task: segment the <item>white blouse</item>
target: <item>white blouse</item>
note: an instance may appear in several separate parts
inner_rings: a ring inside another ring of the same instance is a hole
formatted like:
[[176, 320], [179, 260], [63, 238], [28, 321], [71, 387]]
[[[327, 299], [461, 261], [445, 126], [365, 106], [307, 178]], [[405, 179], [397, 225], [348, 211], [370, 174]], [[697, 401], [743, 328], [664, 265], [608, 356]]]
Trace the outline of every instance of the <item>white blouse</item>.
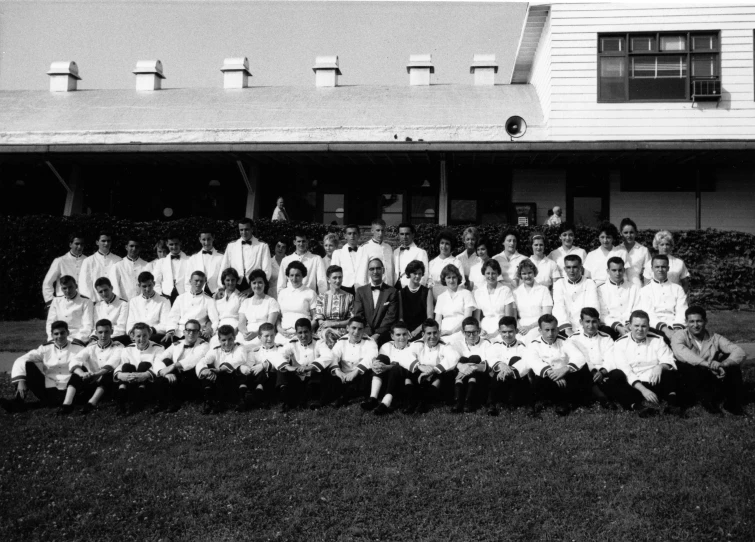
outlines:
[[239, 311], [239, 313], [244, 315], [246, 319], [246, 324], [247, 332], [257, 332], [260, 325], [268, 321], [270, 314], [277, 312], [281, 313], [281, 308], [277, 300], [266, 294], [263, 299], [261, 299], [251, 296], [242, 301]]
[[513, 293], [516, 304], [520, 326], [528, 326], [537, 322], [540, 316], [542, 316], [544, 307], [553, 307], [553, 301], [550, 293], [547, 288], [536, 283], [531, 288], [523, 284], [516, 288]]
[[625, 279], [632, 282], [640, 289], [643, 285], [642, 278], [645, 266], [650, 260], [650, 254], [647, 248], [639, 243], [636, 243], [631, 250], [626, 250], [626, 246], [622, 245], [627, 252], [627, 256], [625, 259], [626, 270]]
[[443, 269], [450, 264], [454, 265], [459, 271], [462, 276], [460, 283], [460, 286], [465, 284], [464, 275], [462, 271], [462, 265], [457, 257], [451, 256], [444, 259], [443, 260], [440, 255], [429, 262], [429, 273], [432, 283], [434, 299], [439, 299], [441, 294], [447, 290], [447, 287], [441, 284], [441, 274]]
[[474, 310], [476, 307], [475, 300], [471, 292], [464, 288], [459, 287], [455, 293], [447, 289], [439, 297], [435, 309], [435, 313], [441, 315], [443, 319], [441, 323], [441, 334], [448, 332], [460, 326], [469, 309]]
[[282, 316], [282, 328], [287, 331], [293, 331], [296, 320], [300, 318], [306, 318], [311, 320], [316, 306], [317, 295], [313, 289], [304, 286], [294, 289], [290, 283], [285, 288], [280, 291], [278, 295], [278, 302]]
[[489, 292], [487, 285], [482, 286], [473, 292], [477, 309], [481, 310], [483, 315], [481, 326], [482, 330], [486, 332], [489, 337], [498, 334], [498, 322], [504, 315], [504, 310], [507, 305], [515, 302], [511, 289], [503, 284], [498, 284], [492, 293]]
[[557, 264], [549, 258], [544, 256], [543, 258], [538, 261], [534, 255], [529, 258], [536, 265], [538, 272], [535, 278], [535, 282], [549, 288], [554, 282], [562, 277], [562, 276]]
[[580, 247], [572, 246], [571, 249], [567, 250], [562, 246], [552, 251], [548, 256], [552, 260], [556, 263], [563, 278], [566, 278], [565, 267], [564, 260], [566, 256], [574, 254], [580, 257], [582, 264], [586, 262], [587, 255], [586, 251]]
[[268, 295], [276, 300], [278, 295], [277, 289], [278, 281], [280, 273], [280, 265], [277, 261], [275, 257], [272, 257], [270, 261], [271, 261], [271, 275], [269, 278], [269, 282]]
[[[689, 272], [683, 260], [672, 255], [669, 255], [669, 269], [667, 278], [671, 282], [681, 286], [681, 281], [689, 277]], [[652, 260], [647, 262], [644, 269], [644, 278], [648, 281], [653, 279], [652, 264]]]
[[239, 312], [241, 305], [244, 301], [239, 294], [237, 289], [229, 297], [225, 295], [220, 299], [216, 299], [215, 303], [219, 319], [219, 325], [230, 325], [236, 329], [238, 326], [238, 322]]
[[611, 251], [607, 251], [601, 247], [599, 247], [589, 253], [584, 263], [585, 270], [589, 272], [589, 277], [599, 286], [608, 281], [607, 270], [607, 261], [613, 257], [619, 257], [626, 263], [628, 258], [626, 250], [622, 247], [613, 247]]
[[527, 257], [517, 252], [509, 258], [504, 251], [498, 254], [493, 257], [501, 266], [504, 283], [512, 288], [516, 281], [517, 268], [522, 261]]

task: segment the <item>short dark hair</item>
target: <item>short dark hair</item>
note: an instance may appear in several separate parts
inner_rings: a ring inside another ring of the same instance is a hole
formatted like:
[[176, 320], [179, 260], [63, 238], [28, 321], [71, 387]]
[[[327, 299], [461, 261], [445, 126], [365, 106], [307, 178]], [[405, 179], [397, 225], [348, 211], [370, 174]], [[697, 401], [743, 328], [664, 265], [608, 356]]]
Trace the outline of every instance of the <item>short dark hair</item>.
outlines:
[[480, 327], [480, 323], [475, 317], [471, 316], [470, 317], [466, 317], [462, 322], [462, 326], [461, 327], [463, 332], [464, 327], [471, 325], [473, 325], [479, 329]]
[[293, 239], [297, 238], [295, 237], [300, 237], [309, 240], [310, 238], [309, 234], [303, 229], [301, 228], [297, 228], [296, 230], [295, 228], [293, 235]]
[[335, 265], [331, 265], [327, 268], [326, 273], [326, 277], [329, 279], [332, 274], [338, 272], [343, 273], [343, 270], [341, 266]]
[[685, 312], [685, 319], [692, 315], [696, 314], [701, 316], [703, 320], [707, 321], [707, 315], [706, 311], [702, 306], [698, 305], [691, 305]]
[[439, 324], [436, 320], [432, 318], [429, 318], [425, 320], [421, 323], [423, 333], [427, 328], [433, 327], [440, 328]]
[[413, 260], [407, 264], [404, 273], [407, 277], [411, 274], [420, 271], [424, 274], [425, 272], [425, 266], [423, 262], [419, 260]]
[[112, 232], [108, 230], [102, 230], [98, 232], [97, 239], [98, 241], [102, 236], [110, 237], [112, 241], [113, 237]]
[[235, 333], [234, 328], [230, 325], [223, 325], [218, 328], [218, 329], [217, 333], [219, 338], [222, 334], [222, 336], [235, 335]]
[[206, 275], [203, 271], [197, 270], [196, 270], [192, 272], [190, 276], [190, 279], [195, 276], [197, 276], [203, 280], [206, 280]]
[[264, 322], [259, 326], [258, 330], [258, 334], [261, 334], [262, 332], [269, 331], [275, 331], [275, 325], [269, 322]]
[[564, 259], [565, 263], [567, 261], [575, 261], [580, 265], [582, 265], [582, 259], [579, 255], [575, 254], [568, 254]]
[[441, 280], [441, 284], [445, 286], [446, 284], [446, 277], [452, 275], [456, 276], [457, 280], [460, 285], [462, 278], [461, 273], [457, 267], [453, 264], [448, 264], [442, 269], [440, 278]]
[[294, 327], [295, 331], [298, 328], [303, 327], [311, 331], [312, 329], [312, 324], [310, 320], [306, 318], [300, 318], [295, 321]]
[[77, 285], [75, 278], [69, 275], [63, 275], [59, 280], [59, 282], [61, 286], [71, 284]]
[[150, 326], [147, 324], [143, 322], [136, 322], [132, 327], [131, 332], [133, 332], [139, 330], [150, 332]]
[[[267, 277], [265, 272], [261, 269], [255, 269], [250, 273], [249, 277], [249, 281], [250, 285], [255, 279], [262, 278], [264, 286], [264, 290], [267, 291], [269, 287], [269, 281]], [[296, 262], [294, 263], [300, 263], [302, 266], [301, 262]], [[306, 267], [305, 270], [306, 272]]]
[[591, 307], [583, 307], [580, 312], [580, 319], [581, 319], [585, 316], [587, 316], [593, 318], [599, 318], [599, 313], [595, 308]]
[[502, 269], [499, 262], [492, 258], [490, 258], [482, 264], [481, 269], [481, 273], [483, 276], [488, 268], [492, 268], [498, 275], [502, 275]]
[[611, 237], [615, 241], [619, 239], [619, 233], [616, 227], [612, 223], [608, 222], [603, 222], [599, 228], [599, 235], [603, 233]]
[[485, 246], [485, 247], [489, 253], [494, 251], [494, 247], [491, 242], [490, 239], [484, 236], [480, 236], [477, 240], [475, 244], [475, 250], [476, 250], [481, 246]]
[[221, 274], [221, 282], [224, 282], [226, 278], [230, 276], [235, 278], [237, 282], [238, 282], [240, 278], [238, 273], [235, 268], [229, 267], [224, 270]]
[[416, 233], [416, 229], [414, 225], [410, 223], [406, 222], [403, 222], [399, 224], [398, 229], [399, 230], [402, 228], [406, 228], [410, 229], [411, 233], [414, 234]]
[[456, 236], [454, 232], [446, 229], [441, 231], [436, 235], [435, 240], [435, 246], [439, 246], [441, 241], [445, 240], [449, 242], [451, 246], [451, 250], [455, 249], [456, 243]]
[[178, 240], [180, 245], [181, 241], [181, 237], [178, 232], [174, 231], [170, 231], [166, 236], [167, 241], [176, 240]]
[[69, 242], [69, 244], [73, 243], [76, 238], [80, 239], [84, 242], [86, 240], [84, 236], [81, 232], [73, 232], [68, 236]]
[[519, 236], [517, 232], [512, 229], [508, 229], [504, 231], [500, 237], [499, 243], [502, 245], [508, 236], [513, 236], [516, 240], [518, 246], [519, 243]]
[[619, 229], [622, 231], [628, 225], [633, 227], [635, 231], [639, 231], [636, 224], [632, 219], [628, 218], [623, 218], [620, 223], [620, 225]]
[[201, 329], [201, 324], [198, 320], [194, 319], [190, 319], [186, 321], [184, 325], [184, 329], [186, 329], [187, 326], [191, 324], [194, 324]]
[[353, 323], [358, 323], [365, 327], [366, 327], [366, 322], [364, 318], [360, 316], [354, 316], [350, 318], [348, 322], [348, 326], [349, 326]]
[[152, 273], [148, 271], [143, 271], [138, 275], [137, 280], [139, 284], [145, 283], [150, 281], [154, 281], [154, 277]]
[[516, 318], [511, 316], [503, 316], [503, 317], [499, 319], [498, 325], [499, 327], [503, 326], [507, 326], [508, 327], [513, 326], [514, 328], [518, 327]]
[[384, 228], [386, 227], [386, 223], [383, 219], [379, 218], [376, 218], [371, 221], [371, 226], [373, 226], [378, 225], [383, 227]]
[[95, 289], [100, 287], [101, 286], [106, 285], [111, 287], [112, 289], [112, 284], [110, 280], [106, 277], [100, 277], [95, 281], [94, 285]]
[[610, 268], [611, 263], [612, 264], [619, 264], [623, 267], [625, 267], [625, 263], [623, 259], [619, 257], [615, 256], [613, 256], [607, 260], [607, 268]]
[[544, 314], [539, 317], [538, 322], [538, 328], [541, 328], [543, 323], [550, 324], [550, 323], [554, 323], [558, 324], [558, 321], [556, 317], [551, 314]]
[[344, 227], [344, 233], [349, 229], [356, 229], [358, 234], [361, 233], [361, 230], [359, 225], [355, 224], [349, 224]]
[[95, 329], [99, 327], [108, 327], [113, 328], [112, 322], [108, 319], [101, 319], [97, 321], [95, 325]]
[[575, 226], [571, 223], [566, 222], [562, 222], [561, 226], [559, 229], [559, 236], [568, 231], [570, 231], [575, 234], [576, 234]]
[[57, 329], [64, 329], [69, 332], [69, 327], [67, 322], [61, 320], [57, 320], [52, 323], [50, 328], [51, 332], [51, 333]]
[[214, 238], [215, 237], [214, 232], [213, 230], [205, 227], [204, 227], [199, 230], [199, 236], [201, 237], [202, 234], [208, 234]]
[[629, 321], [631, 322], [633, 319], [638, 318], [644, 319], [648, 321], [648, 323], [650, 319], [648, 313], [642, 310], [636, 310], [631, 313]]
[[392, 332], [396, 330], [397, 329], [409, 329], [407, 324], [402, 320], [398, 320], [391, 326], [391, 330]]
[[245, 217], [238, 220], [237, 225], [237, 227], [242, 224], [247, 225], [253, 226], [253, 221], [249, 218]]
[[285, 275], [288, 277], [291, 269], [295, 269], [300, 271], [302, 273], [302, 277], [307, 277], [307, 270], [305, 265], [301, 261], [294, 260], [289, 263], [286, 269]]
[[669, 258], [667, 255], [663, 254], [655, 254], [652, 258], [651, 265], [652, 267], [652, 262], [656, 260], [660, 260], [665, 261], [668, 265], [669, 263]]

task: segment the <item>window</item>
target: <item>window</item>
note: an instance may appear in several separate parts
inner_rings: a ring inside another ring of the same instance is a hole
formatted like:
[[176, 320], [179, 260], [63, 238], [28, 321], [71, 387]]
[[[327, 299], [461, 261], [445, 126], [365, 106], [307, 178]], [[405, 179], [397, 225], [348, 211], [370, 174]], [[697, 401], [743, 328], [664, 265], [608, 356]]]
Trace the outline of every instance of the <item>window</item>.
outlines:
[[323, 194], [323, 223], [333, 225], [344, 225], [345, 203], [345, 194]]
[[678, 101], [693, 99], [695, 81], [720, 81], [720, 57], [718, 33], [677, 32], [673, 33], [647, 33], [604, 35], [598, 35], [598, 102], [654, 101]]

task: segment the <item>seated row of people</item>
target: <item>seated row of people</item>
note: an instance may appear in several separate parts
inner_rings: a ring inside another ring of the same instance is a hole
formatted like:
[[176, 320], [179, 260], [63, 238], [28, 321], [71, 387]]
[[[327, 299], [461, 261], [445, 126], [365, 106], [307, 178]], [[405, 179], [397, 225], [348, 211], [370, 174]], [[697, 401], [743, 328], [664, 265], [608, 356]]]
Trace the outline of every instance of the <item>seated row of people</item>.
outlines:
[[424, 412], [445, 393], [453, 394], [452, 412], [472, 411], [484, 404], [489, 415], [498, 415], [502, 405], [513, 406], [520, 402], [536, 415], [543, 400], [553, 401], [557, 413], [564, 416], [578, 406], [595, 399], [606, 408], [615, 408], [615, 403], [644, 417], [657, 413], [662, 398], [668, 403], [667, 410], [678, 415], [698, 398], [709, 412], [720, 413], [718, 402], [723, 394], [724, 408], [735, 414], [742, 414], [743, 390], [741, 364], [746, 356], [739, 346], [707, 330], [706, 310], [695, 306], [685, 310], [686, 329], [674, 335], [670, 349], [661, 337], [650, 332], [650, 316], [642, 310], [633, 311], [628, 321], [629, 333], [614, 341], [601, 331], [598, 311], [590, 306], [580, 310], [581, 329], [566, 339], [559, 337], [559, 322], [549, 313], [538, 318], [538, 336], [527, 345], [518, 340], [517, 320], [507, 315], [498, 321], [499, 344], [481, 337], [481, 324], [472, 316], [461, 321], [462, 337], [448, 344], [441, 339], [441, 324], [429, 318], [423, 322], [423, 340], [411, 343], [409, 326], [400, 320], [391, 326], [391, 340], [378, 347], [364, 318], [358, 316], [348, 319], [347, 333], [330, 347], [324, 339], [314, 340], [311, 321], [303, 317], [294, 323], [296, 338], [283, 345], [276, 343], [277, 329], [268, 321], [258, 327], [259, 346], [249, 349], [236, 342], [237, 330], [226, 324], [218, 329], [218, 345], [213, 347], [200, 336], [202, 324], [193, 319], [186, 322], [184, 337], [167, 348], [150, 340], [151, 327], [139, 321], [131, 331], [132, 342], [127, 348], [112, 339], [113, 323], [104, 319], [95, 323], [96, 342], [85, 347], [70, 341], [67, 323], [60, 321], [51, 324], [52, 341], [16, 360], [11, 376], [17, 391], [13, 401], [1, 401], [6, 410], [22, 410], [29, 389], [45, 404], [54, 405], [63, 394], [61, 414], [71, 413], [76, 395], [89, 397], [81, 412], [90, 413], [108, 391], [114, 394], [119, 412], [139, 411], [153, 395], [158, 401], [153, 411], [178, 411], [183, 398], [202, 395], [204, 413], [221, 412], [231, 400], [239, 411], [262, 406], [273, 389], [278, 392], [284, 412], [305, 403], [316, 409], [333, 400], [336, 407], [346, 405], [352, 396], [363, 397], [361, 408], [380, 414], [392, 413], [395, 399], [405, 399], [405, 413]]

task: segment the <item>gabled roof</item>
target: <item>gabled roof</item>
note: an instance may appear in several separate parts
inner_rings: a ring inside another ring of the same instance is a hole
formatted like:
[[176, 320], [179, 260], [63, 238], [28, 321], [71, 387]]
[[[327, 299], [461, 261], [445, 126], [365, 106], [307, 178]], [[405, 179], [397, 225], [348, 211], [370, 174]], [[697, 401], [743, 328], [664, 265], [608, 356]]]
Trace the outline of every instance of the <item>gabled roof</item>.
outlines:
[[514, 84], [528, 83], [530, 74], [541, 35], [549, 14], [551, 8], [551, 4], [537, 4], [529, 6], [520, 38], [510, 82]]
[[455, 85], [433, 85], [428, 87], [348, 86], [332, 88], [299, 87], [256, 87], [234, 90], [212, 89], [168, 89], [150, 92], [127, 90], [83, 90], [71, 92], [9, 91], [0, 92], [0, 145], [97, 144], [136, 143], [301, 142], [387, 142], [411, 140], [440, 141], [485, 141], [508, 140], [503, 125], [512, 114], [524, 117], [529, 125], [525, 139], [537, 139], [538, 127], [544, 120], [535, 90], [529, 85], [480, 87]]

